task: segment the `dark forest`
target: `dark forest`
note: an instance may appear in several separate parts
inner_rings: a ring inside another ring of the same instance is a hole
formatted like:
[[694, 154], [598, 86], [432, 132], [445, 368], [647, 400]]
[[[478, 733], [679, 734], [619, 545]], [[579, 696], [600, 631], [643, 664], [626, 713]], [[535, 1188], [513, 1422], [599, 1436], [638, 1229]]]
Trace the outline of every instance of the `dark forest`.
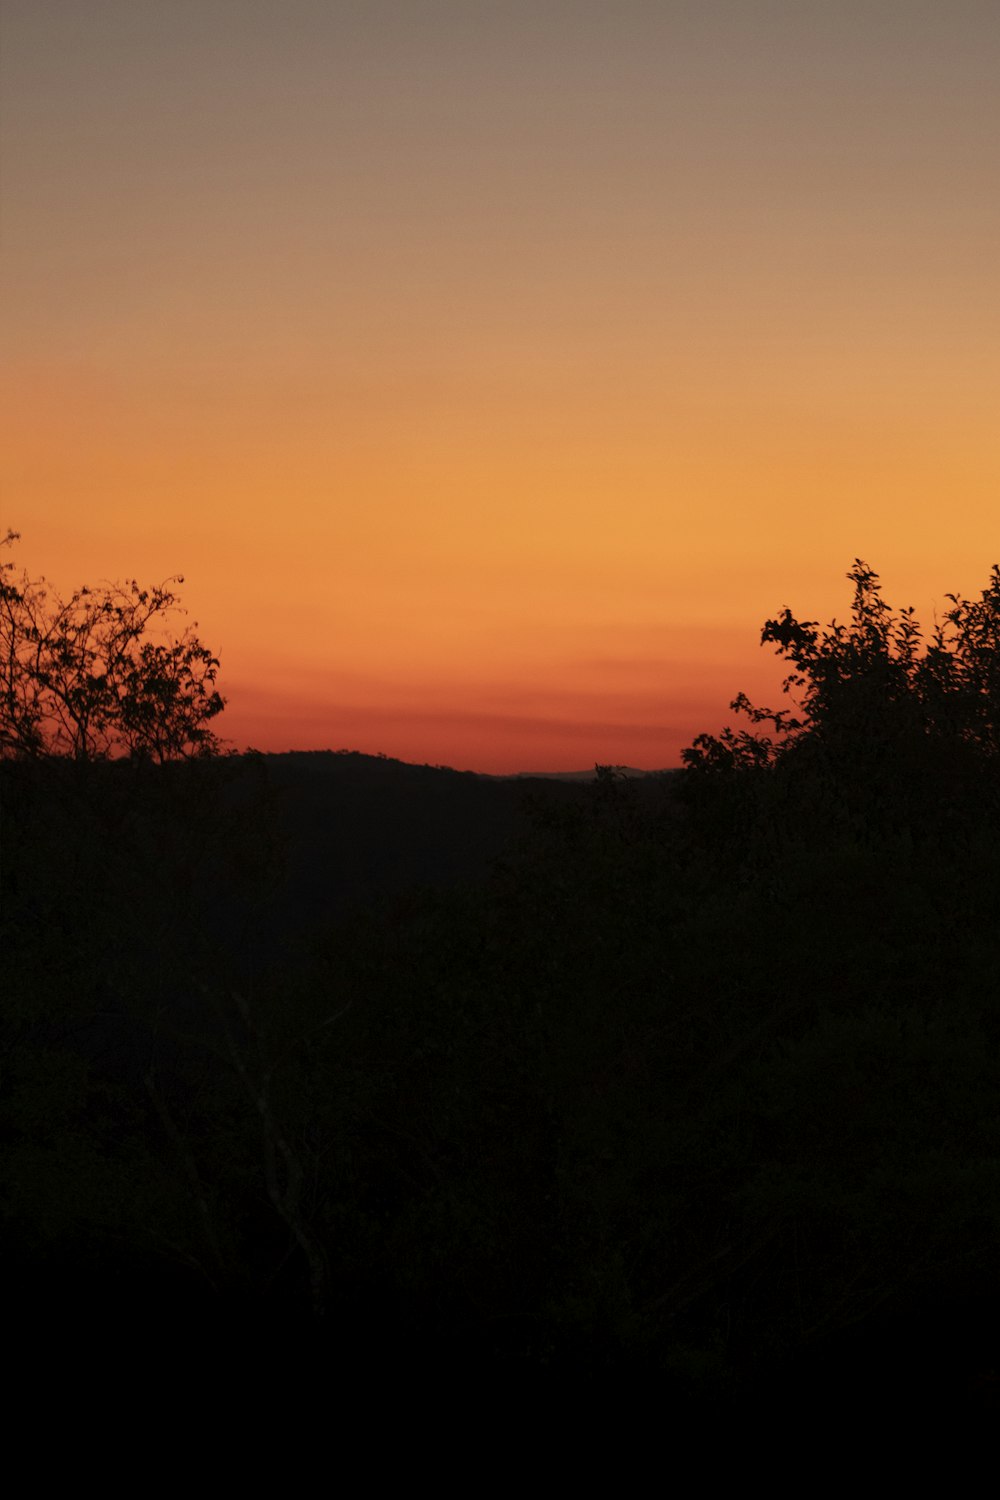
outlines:
[[1000, 571], [925, 636], [911, 611], [890, 609], [870, 568], [856, 562], [848, 623], [823, 627], [783, 612], [763, 626], [763, 641], [788, 661], [787, 709], [733, 701], [740, 727], [698, 737], [679, 770], [638, 778], [604, 765], [585, 783], [490, 778], [352, 753], [231, 754], [215, 736], [218, 663], [190, 631], [152, 647], [150, 626], [177, 606], [172, 588], [82, 593], [63, 605], [3, 568], [0, 1220], [6, 1322], [40, 1338], [153, 1343], [280, 1356], [346, 1381], [374, 1374], [601, 1393], [655, 1392], [675, 1410], [754, 1411], [779, 1397], [787, 1413], [830, 1404], [944, 1412], [975, 1423], [998, 1411], [1000, 1306]]

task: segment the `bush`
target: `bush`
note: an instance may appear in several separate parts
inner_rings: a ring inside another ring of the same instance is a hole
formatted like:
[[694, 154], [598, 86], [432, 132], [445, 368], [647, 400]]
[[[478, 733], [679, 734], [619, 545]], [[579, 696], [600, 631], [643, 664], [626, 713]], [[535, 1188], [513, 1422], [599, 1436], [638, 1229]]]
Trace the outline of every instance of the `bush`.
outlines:
[[[16, 578], [13, 563], [0, 563], [0, 756], [64, 755], [81, 762], [121, 755], [144, 756], [160, 761], [214, 753], [220, 746], [209, 726], [225, 705], [215, 685], [219, 662], [188, 628], [179, 637], [150, 638], [179, 608], [172, 584], [184, 582], [180, 576], [146, 590], [135, 581], [78, 588], [67, 601], [52, 592], [44, 579]], [[8, 531], [4, 545], [13, 545], [19, 534]]]

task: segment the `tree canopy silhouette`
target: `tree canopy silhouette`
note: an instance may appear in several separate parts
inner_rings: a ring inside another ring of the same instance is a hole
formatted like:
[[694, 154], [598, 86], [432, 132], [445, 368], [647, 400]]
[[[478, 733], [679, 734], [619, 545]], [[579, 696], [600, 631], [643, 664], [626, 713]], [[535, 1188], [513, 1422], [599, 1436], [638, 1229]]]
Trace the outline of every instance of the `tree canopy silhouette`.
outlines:
[[682, 756], [687, 767], [695, 771], [758, 769], [801, 758], [858, 772], [893, 753], [897, 772], [918, 757], [948, 752], [996, 764], [1000, 749], [1000, 566], [994, 564], [987, 586], [975, 600], [948, 593], [949, 608], [926, 642], [912, 606], [895, 613], [882, 597], [879, 575], [858, 558], [846, 576], [855, 585], [850, 622], [819, 627], [816, 621], [799, 621], [788, 607], [762, 627], [761, 643], [771, 643], [792, 668], [782, 687], [796, 706], [777, 710], [754, 706], [742, 692], [730, 706], [750, 719], [752, 729], [725, 728], [719, 736], [700, 734]]
[[[55, 593], [43, 578], [33, 579], [9, 561], [0, 564], [0, 755], [8, 759], [62, 756], [85, 762], [123, 756], [166, 761], [216, 753], [221, 745], [210, 726], [225, 704], [215, 685], [220, 662], [188, 627], [176, 635], [164, 627], [181, 611], [174, 585], [184, 582], [179, 575], [151, 588], [141, 588], [135, 580], [79, 588], [66, 600]], [[11, 530], [1, 544], [11, 546], [20, 536]]]
[[[411, 855], [439, 834], [465, 850], [506, 784], [376, 761], [372, 783], [346, 756], [282, 757], [272, 784], [266, 757], [204, 757], [160, 768], [105, 763], [83, 777], [47, 749], [70, 751], [83, 711], [66, 688], [85, 658], [108, 739], [82, 742], [84, 754], [117, 755], [125, 710], [101, 679], [108, 641], [172, 591], [80, 593], [77, 614], [4, 571], [2, 951], [0, 1233], [7, 1319], [27, 1308], [32, 1348], [95, 1319], [90, 1346], [107, 1348], [110, 1323], [175, 1340], [181, 1370], [212, 1327], [220, 1349], [272, 1349], [283, 1371], [295, 1346], [359, 1379], [382, 1377], [387, 1356], [417, 1376], [578, 1381], [581, 1392], [658, 1392], [675, 1412], [690, 1398], [726, 1412], [854, 1408], [976, 1415], [972, 1380], [993, 1369], [1000, 1318], [1000, 1116], [995, 1108], [1000, 956], [1000, 806], [997, 743], [1000, 577], [971, 603], [956, 597], [926, 645], [910, 610], [894, 615], [859, 561], [851, 621], [822, 628], [785, 610], [762, 633], [790, 664], [788, 710], [745, 709], [750, 729], [699, 737], [683, 775], [631, 779], [606, 766], [591, 786], [558, 786], [490, 871], [431, 886]], [[351, 904], [331, 918], [335, 845], [343, 846]], [[62, 664], [55, 643], [91, 617], [94, 633]], [[71, 700], [65, 725], [47, 699], [51, 680]], [[124, 653], [141, 670], [142, 630]]]

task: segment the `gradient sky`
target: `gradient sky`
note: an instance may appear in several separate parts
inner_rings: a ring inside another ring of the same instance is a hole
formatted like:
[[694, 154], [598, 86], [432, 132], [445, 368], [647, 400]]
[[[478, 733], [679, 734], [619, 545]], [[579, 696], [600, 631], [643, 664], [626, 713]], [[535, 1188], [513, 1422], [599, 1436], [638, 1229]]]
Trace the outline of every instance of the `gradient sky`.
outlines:
[[64, 588], [105, 577], [186, 575], [183, 598], [222, 663], [225, 735], [265, 749], [347, 747], [487, 771], [671, 764], [699, 730], [718, 730], [736, 691], [774, 699], [781, 666], [757, 645], [762, 621], [785, 604], [813, 619], [848, 612], [847, 568], [858, 554], [880, 571], [890, 603], [913, 603], [927, 624], [949, 590], [977, 594], [1000, 555], [1000, 8], [991, 0], [175, 0], [2, 0], [3, 526], [21, 531], [20, 561]]

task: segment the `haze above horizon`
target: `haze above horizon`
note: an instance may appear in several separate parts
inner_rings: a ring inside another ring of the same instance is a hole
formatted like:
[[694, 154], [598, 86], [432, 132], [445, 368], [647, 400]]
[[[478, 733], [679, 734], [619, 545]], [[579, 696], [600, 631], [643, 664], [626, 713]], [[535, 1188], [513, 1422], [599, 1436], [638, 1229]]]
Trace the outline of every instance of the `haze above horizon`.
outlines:
[[184, 600], [222, 664], [226, 737], [273, 751], [348, 744], [407, 760], [501, 772], [620, 762], [645, 769], [674, 765], [696, 733], [719, 728], [738, 689], [766, 702], [778, 697], [781, 664], [757, 646], [761, 622], [786, 604], [810, 620], [848, 614], [847, 567], [860, 555], [882, 574], [886, 597], [931, 624], [948, 591], [978, 594], [997, 555], [1000, 385], [1000, 10], [992, 0], [741, 0], [602, 3], [548, 0], [209, 0], [168, 6], [149, 0], [5, 0], [0, 58], [3, 220], [2, 524], [22, 532], [21, 561], [65, 589], [104, 577], [185, 575]]

